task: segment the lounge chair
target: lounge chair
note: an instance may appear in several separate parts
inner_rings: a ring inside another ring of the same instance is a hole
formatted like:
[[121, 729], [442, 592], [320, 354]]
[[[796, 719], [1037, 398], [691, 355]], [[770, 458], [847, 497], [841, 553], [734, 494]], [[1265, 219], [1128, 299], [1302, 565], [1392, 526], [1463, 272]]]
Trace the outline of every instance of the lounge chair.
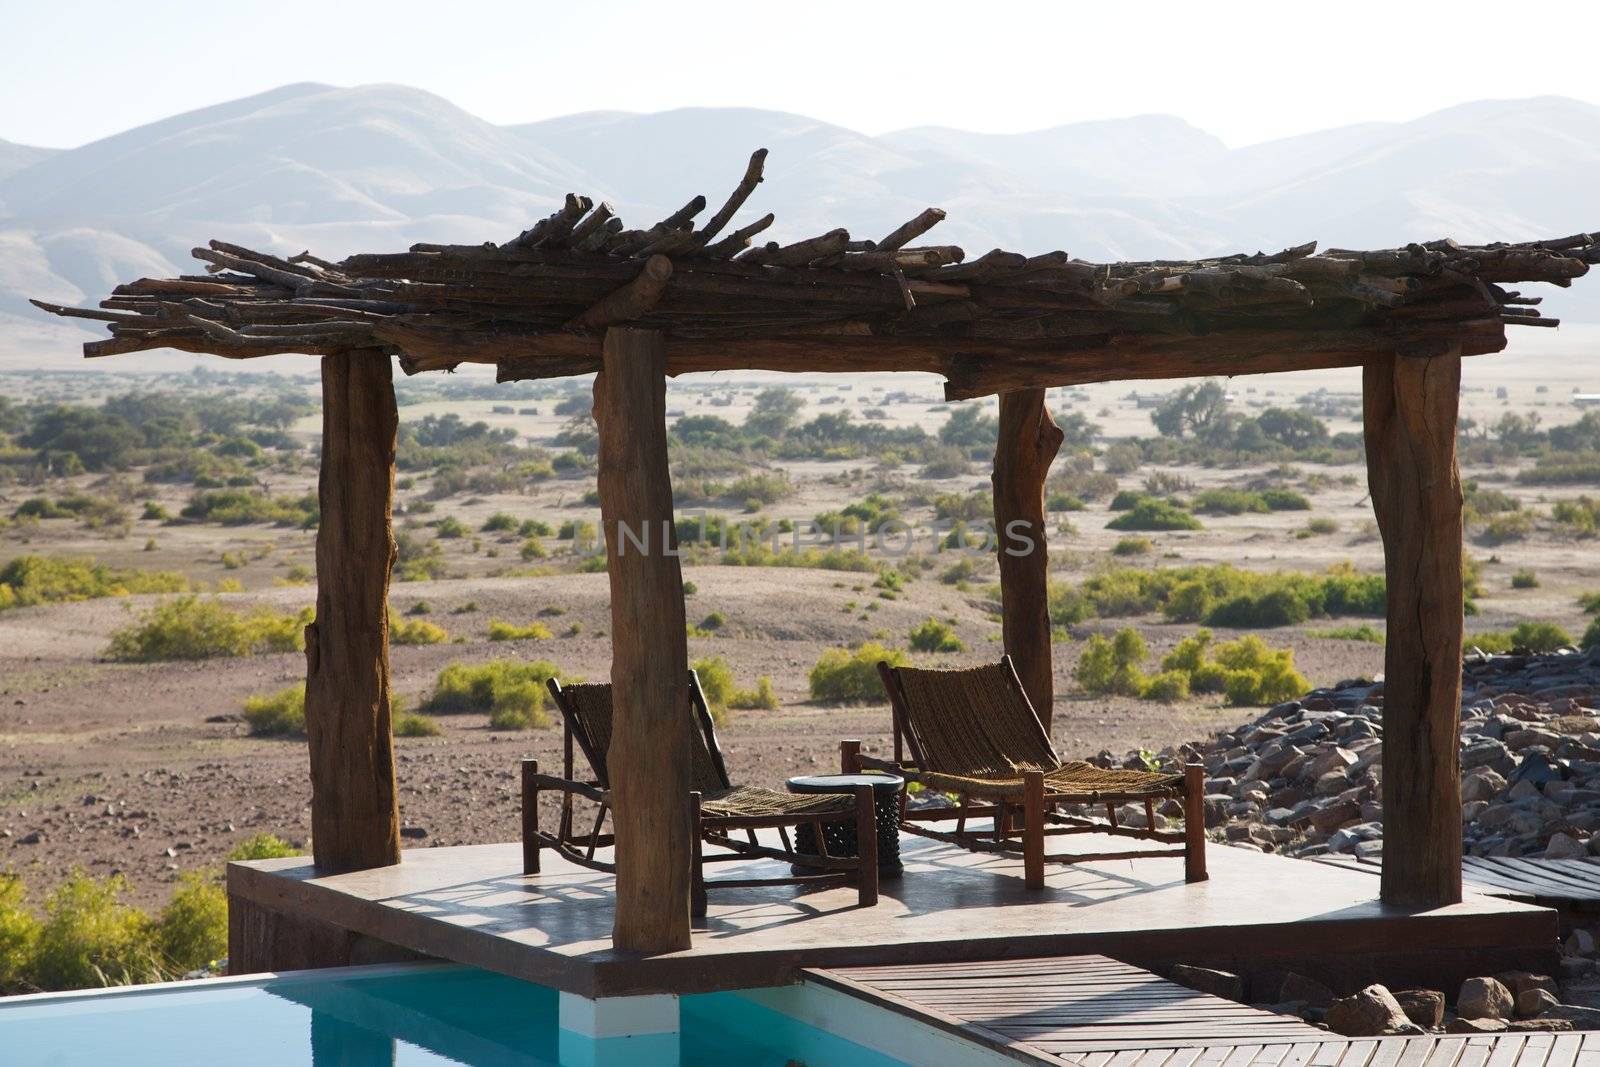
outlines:
[[[855, 884], [863, 907], [878, 902], [878, 874], [874, 802], [870, 787], [859, 787], [852, 792], [802, 795], [731, 785], [709, 710], [695, 672], [690, 670], [690, 704], [696, 724], [690, 795], [684, 798], [687, 811], [694, 824], [695, 858], [691, 909], [697, 917], [706, 913], [706, 889], [773, 885]], [[539, 773], [537, 760], [522, 760], [524, 873], [538, 872], [540, 849], [551, 848], [573, 863], [592, 869], [614, 872], [614, 864], [596, 858], [596, 850], [614, 845], [614, 835], [602, 832], [610, 804], [607, 753], [612, 731], [612, 688], [610, 684], [561, 684], [553, 679], [547, 684], [564, 721], [564, 772], [561, 778]], [[707, 884], [704, 865], [762, 856], [790, 863], [797, 871], [784, 877], [721, 879]], [[828, 856], [823, 823], [854, 821], [859, 852], [858, 856]], [[537, 803], [540, 790], [560, 790], [563, 802], [556, 834], [539, 828]], [[813, 826], [820, 854], [800, 853], [791, 842], [788, 828], [804, 824]], [[598, 807], [590, 830], [574, 833], [574, 800], [582, 796]], [[586, 756], [594, 777], [584, 782], [576, 778], [574, 745]], [[759, 842], [756, 830], [777, 828], [782, 848]], [[719, 846], [724, 852], [705, 853], [703, 844]]]
[[[876, 769], [899, 774], [930, 789], [957, 795], [954, 807], [910, 809], [902, 804], [900, 829], [970, 849], [1022, 854], [1027, 887], [1043, 888], [1045, 861], [1068, 862], [1154, 856], [1184, 856], [1187, 882], [1206, 880], [1202, 767], [1190, 764], [1182, 775], [1105, 768], [1078, 761], [1062, 762], [1054, 750], [1007, 655], [998, 664], [969, 669], [940, 670], [878, 665], [893, 708], [893, 761], [861, 755], [858, 741], [841, 744], [842, 767], [847, 773]], [[1044, 855], [1046, 836], [1097, 833], [1182, 845], [1182, 848], [1109, 853]], [[1181, 797], [1186, 819], [1183, 833], [1156, 830], [1156, 802]], [[1109, 822], [1102, 823], [1056, 810], [1060, 804], [1105, 805]], [[1145, 827], [1119, 824], [1117, 806], [1128, 803], [1143, 804]], [[968, 830], [968, 819], [992, 817], [993, 828]], [[937, 829], [934, 824], [954, 821], [954, 831]]]

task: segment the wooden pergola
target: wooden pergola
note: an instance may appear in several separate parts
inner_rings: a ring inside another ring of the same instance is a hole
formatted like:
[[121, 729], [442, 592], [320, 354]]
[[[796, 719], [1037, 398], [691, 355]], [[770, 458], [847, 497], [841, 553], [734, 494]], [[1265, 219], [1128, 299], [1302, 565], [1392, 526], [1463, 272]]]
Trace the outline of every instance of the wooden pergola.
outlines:
[[316, 620], [307, 630], [307, 706], [316, 868], [337, 873], [401, 861], [389, 703], [388, 592], [395, 547], [391, 521], [397, 422], [391, 363], [410, 373], [487, 362], [503, 381], [595, 373], [599, 492], [611, 584], [615, 734], [610, 754], [617, 863], [614, 946], [648, 953], [690, 945], [689, 715], [685, 616], [667, 460], [665, 378], [695, 370], [918, 371], [943, 375], [950, 400], [1000, 395], [993, 483], [996, 528], [1026, 531], [1034, 550], [1000, 556], [1004, 647], [1047, 726], [1053, 696], [1043, 484], [1062, 437], [1046, 406], [1047, 388], [1108, 380], [1178, 378], [1362, 366], [1369, 482], [1385, 553], [1388, 590], [1382, 793], [1385, 846], [1381, 899], [1404, 908], [1431, 908], [1462, 897], [1458, 738], [1463, 626], [1461, 494], [1455, 455], [1461, 357], [1501, 351], [1507, 325], [1556, 326], [1508, 284], [1537, 281], [1566, 286], [1600, 258], [1600, 233], [1530, 243], [1464, 246], [1445, 240], [1375, 251], [1292, 249], [1187, 262], [1088, 263], [1058, 252], [1029, 256], [997, 249], [969, 261], [957, 246], [912, 244], [945, 216], [930, 208], [875, 242], [838, 230], [788, 244], [752, 243], [774, 216], [728, 228], [761, 179], [766, 150], [757, 151], [728, 200], [703, 223], [704, 196], [647, 229], [627, 229], [609, 205], [571, 194], [561, 209], [503, 245], [416, 245], [404, 253], [353, 255], [335, 264], [306, 253], [283, 259], [216, 240], [193, 251], [208, 273], [122, 284], [96, 311], [34, 302], [54, 314], [107, 321], [112, 337], [85, 344], [86, 357], [168, 348], [241, 359], [286, 352], [322, 357], [323, 406]]

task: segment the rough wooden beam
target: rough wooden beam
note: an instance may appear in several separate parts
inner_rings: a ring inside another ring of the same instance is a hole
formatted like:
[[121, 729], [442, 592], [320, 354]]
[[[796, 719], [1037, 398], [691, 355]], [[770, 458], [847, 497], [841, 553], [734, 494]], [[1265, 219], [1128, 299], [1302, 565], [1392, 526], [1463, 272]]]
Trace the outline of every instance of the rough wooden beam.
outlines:
[[1432, 357], [1378, 356], [1364, 370], [1365, 438], [1371, 496], [1384, 546], [1388, 601], [1383, 716], [1382, 802], [1385, 846], [1380, 893], [1386, 904], [1429, 909], [1462, 900], [1462, 841], [1458, 740], [1459, 736], [1463, 632], [1462, 555], [1462, 495], [1455, 455], [1461, 367], [1457, 352]]
[[1048, 735], [1053, 714], [1053, 687], [1051, 631], [1048, 609], [1048, 554], [1044, 483], [1064, 436], [1045, 406], [1045, 389], [1031, 389], [1000, 394], [999, 429], [992, 480], [1002, 604], [1002, 634], [1005, 652], [1011, 656], [1019, 678]]
[[692, 850], [689, 802], [693, 720], [689, 702], [686, 624], [681, 571], [676, 551], [665, 417], [666, 350], [661, 334], [655, 331], [616, 327], [606, 331], [600, 372], [595, 381], [595, 414], [599, 435], [598, 481], [611, 591], [614, 725], [609, 751], [617, 873], [613, 942], [618, 950], [656, 953], [689, 948]]
[[350, 351], [322, 358], [323, 430], [319, 484], [320, 518], [316, 546], [318, 586], [316, 620], [306, 630], [307, 683], [305, 705], [311, 765], [313, 859], [318, 870], [330, 872], [361, 870], [400, 862], [399, 825], [392, 736], [388, 642], [388, 591], [396, 547], [391, 521], [395, 468], [397, 412], [389, 357], [370, 351]]

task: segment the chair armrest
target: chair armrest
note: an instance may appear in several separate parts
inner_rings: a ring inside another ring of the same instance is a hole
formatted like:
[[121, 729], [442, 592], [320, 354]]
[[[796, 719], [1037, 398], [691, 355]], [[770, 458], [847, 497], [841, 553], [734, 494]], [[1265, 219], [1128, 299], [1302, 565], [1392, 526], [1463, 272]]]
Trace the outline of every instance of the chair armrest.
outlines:
[[857, 757], [859, 765], [863, 770], [879, 770], [913, 779], [918, 776], [918, 770], [914, 764], [904, 763], [881, 759], [863, 754]]
[[540, 773], [528, 775], [527, 783], [541, 790], [549, 789], [584, 797], [598, 803], [609, 803], [609, 792], [591, 783], [579, 782]]

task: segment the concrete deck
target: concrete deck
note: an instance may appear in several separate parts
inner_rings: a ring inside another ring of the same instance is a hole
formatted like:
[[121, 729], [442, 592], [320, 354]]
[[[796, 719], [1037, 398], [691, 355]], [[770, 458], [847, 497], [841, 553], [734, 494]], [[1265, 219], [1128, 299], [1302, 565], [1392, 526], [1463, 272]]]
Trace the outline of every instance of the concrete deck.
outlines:
[[[1376, 880], [1364, 873], [1222, 846], [1208, 850], [1210, 881], [1187, 886], [1179, 859], [1144, 859], [1047, 866], [1047, 887], [1038, 893], [1025, 890], [1019, 859], [969, 853], [927, 839], [904, 838], [904, 878], [885, 882], [879, 906], [861, 910], [850, 887], [806, 891], [791, 887], [716, 891], [687, 951], [643, 957], [611, 949], [613, 879], [545, 854], [543, 874], [523, 876], [518, 844], [411, 849], [395, 867], [318, 878], [305, 857], [230, 864], [228, 882], [233, 914], [230, 947], [233, 971], [370, 962], [416, 953], [465, 963], [589, 997], [749, 988], [794, 982], [805, 967], [961, 961], [1097, 953], [1156, 969], [1173, 962], [1195, 962], [1253, 973], [1293, 968], [1343, 987], [1373, 980], [1438, 984], [1514, 966], [1546, 971], [1556, 963], [1556, 913], [1520, 902], [1471, 895], [1459, 905], [1416, 913], [1376, 902]], [[716, 864], [714, 877], [770, 865], [756, 862]], [[1107, 843], [1089, 834], [1075, 840], [1083, 851], [1101, 850]]]

